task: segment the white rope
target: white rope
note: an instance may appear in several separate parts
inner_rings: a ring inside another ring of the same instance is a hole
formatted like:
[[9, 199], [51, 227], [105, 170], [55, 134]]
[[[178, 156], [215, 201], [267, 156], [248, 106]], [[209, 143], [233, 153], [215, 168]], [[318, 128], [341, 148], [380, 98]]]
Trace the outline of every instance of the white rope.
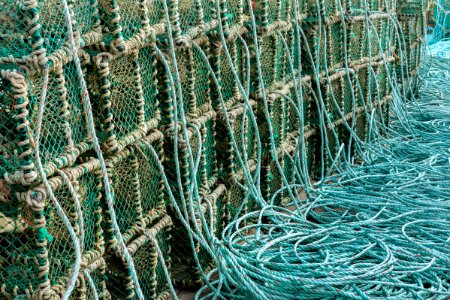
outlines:
[[83, 74], [80, 61], [78, 55], [78, 48], [74, 40], [72, 25], [71, 14], [66, 0], [61, 0], [64, 10], [64, 14], [66, 19], [67, 31], [69, 39], [69, 43], [77, 73], [82, 94], [84, 107], [87, 115], [88, 125], [89, 131], [92, 137], [93, 145], [99, 161], [101, 169], [105, 191], [105, 194], [110, 215], [115, 235], [121, 248], [124, 257], [127, 263], [135, 288], [138, 299], [144, 299], [132, 258], [124, 242], [117, 220], [114, 208], [113, 199], [105, 162], [100, 147], [96, 133], [93, 117], [92, 109], [86, 83]]
[[84, 270], [84, 275], [86, 278], [91, 289], [92, 289], [93, 293], [94, 300], [98, 300], [99, 299], [97, 290], [95, 286], [95, 284], [87, 269]]
[[69, 299], [77, 280], [81, 263], [81, 250], [78, 238], [67, 216], [56, 198], [48, 181], [41, 162], [39, 149], [40, 143], [40, 134], [46, 99], [46, 96], [48, 87], [49, 75], [48, 68], [45, 68], [44, 73], [44, 78], [42, 91], [39, 105], [38, 118], [37, 116], [35, 135], [35, 150], [36, 162], [39, 173], [46, 188], [48, 194], [55, 206], [59, 216], [62, 220], [70, 235], [74, 245], [75, 255], [75, 261], [69, 280], [68, 285], [63, 297], [64, 300]]

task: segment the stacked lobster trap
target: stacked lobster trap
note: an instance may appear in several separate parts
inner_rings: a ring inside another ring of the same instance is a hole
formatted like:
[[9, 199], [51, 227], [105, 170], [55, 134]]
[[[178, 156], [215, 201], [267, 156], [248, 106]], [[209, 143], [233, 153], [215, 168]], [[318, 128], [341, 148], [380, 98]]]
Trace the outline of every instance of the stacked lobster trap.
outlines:
[[411, 78], [410, 81], [414, 83], [413, 79], [418, 70], [417, 67], [421, 59], [423, 50], [423, 37], [425, 33], [426, 23], [425, 13], [426, 3], [423, 1], [406, 1], [400, 4], [398, 13], [400, 26], [402, 29], [403, 35], [401, 38], [401, 43], [400, 47], [404, 49], [406, 54], [405, 57], [401, 57], [402, 63], [399, 64], [401, 69], [399, 72], [404, 72]]
[[[205, 279], [201, 275], [215, 267], [209, 255], [187, 232], [176, 211], [186, 203], [198, 203], [191, 211], [182, 211], [188, 223], [218, 237], [232, 218], [255, 208], [259, 204], [242, 188], [259, 173], [264, 200], [275, 196], [276, 205], [290, 201], [287, 191], [276, 193], [285, 183], [300, 183], [300, 167], [316, 178], [327, 170], [338, 150], [338, 143], [352, 144], [347, 124], [355, 122], [359, 138], [364, 139], [367, 129], [366, 110], [375, 108], [381, 119], [387, 120], [398, 47], [407, 47], [408, 71], [413, 71], [419, 62], [423, 15], [399, 5], [405, 44], [397, 44], [395, 26], [390, 19], [397, 9], [396, 1], [369, 1], [370, 9], [364, 6], [365, 1], [264, 0], [260, 1], [228, 0], [135, 1], [111, 0], [69, 1], [74, 40], [80, 47], [78, 54], [93, 109], [87, 112], [69, 43], [69, 34], [62, 4], [55, 0], [0, 1], [0, 298], [60, 299], [67, 290], [77, 251], [81, 251], [81, 268], [72, 297], [78, 299], [112, 298], [129, 300], [135, 297], [135, 283], [117, 235], [116, 223], [133, 261], [145, 299], [162, 299], [170, 296], [159, 249], [175, 285], [186, 287], [198, 286]], [[98, 138], [109, 180], [107, 185], [100, 160], [95, 153], [93, 131]], [[294, 154], [300, 142], [301, 133], [305, 141], [306, 161], [300, 165]], [[81, 245], [76, 250], [67, 227], [72, 227]], [[327, 119], [329, 133], [321, 134], [320, 123]], [[61, 206], [68, 219], [60, 217], [54, 198]], [[251, 27], [250, 5], [254, 13], [256, 28]], [[174, 39], [173, 50], [168, 35], [167, 22]], [[324, 145], [331, 141], [337, 144], [324, 151]], [[88, 116], [92, 113], [94, 127], [89, 125]], [[201, 215], [213, 223], [203, 225]]]

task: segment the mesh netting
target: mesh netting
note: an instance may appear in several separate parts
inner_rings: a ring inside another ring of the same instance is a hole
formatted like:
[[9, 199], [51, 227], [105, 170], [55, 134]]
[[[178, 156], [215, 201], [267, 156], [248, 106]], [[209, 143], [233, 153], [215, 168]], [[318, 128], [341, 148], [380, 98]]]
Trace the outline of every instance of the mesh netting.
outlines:
[[[37, 293], [43, 296], [47, 294], [61, 295], [68, 278], [68, 274], [73, 262], [74, 254], [69, 235], [62, 220], [58, 215], [54, 207], [50, 204], [50, 200], [46, 193], [45, 187], [41, 185], [28, 191], [14, 194], [15, 198], [9, 200], [22, 204], [12, 209], [11, 203], [2, 204], [2, 216], [4, 214], [7, 226], [2, 227], [1, 245], [2, 261], [6, 265], [2, 270], [2, 284], [5, 288], [5, 295], [12, 295], [20, 291], [24, 291], [30, 295]], [[85, 259], [89, 262], [103, 253], [103, 238], [102, 234], [100, 208], [101, 189], [100, 178], [95, 171], [95, 162], [88, 162], [77, 167], [67, 169], [64, 173], [72, 179], [68, 182], [60, 176], [54, 177], [49, 181], [55, 195], [59, 199], [62, 206], [67, 212], [76, 231], [82, 238], [84, 242], [83, 250]], [[83, 212], [84, 228], [80, 227], [81, 216], [76, 212], [73, 194], [69, 186], [73, 187]], [[16, 273], [18, 277], [11, 281], [11, 276]], [[27, 273], [21, 273], [26, 269]]]
[[[240, 240], [232, 245], [224, 245], [230, 231], [229, 223], [244, 218], [240, 224], [252, 224], [245, 217], [270, 204], [292, 209], [292, 197], [297, 197], [302, 205], [311, 199], [311, 178], [321, 180], [348, 165], [350, 158], [362, 158], [361, 144], [370, 139], [374, 123], [387, 124], [391, 115], [389, 100], [410, 84], [422, 57], [423, 7], [420, 1], [249, 0], [135, 0], [68, 1], [36, 0], [18, 1], [0, 0], [0, 298], [58, 299], [166, 299], [173, 294], [172, 283], [181, 287], [197, 287], [221, 277], [223, 290], [235, 289], [239, 292], [219, 295], [224, 298], [240, 297], [264, 299], [259, 292], [235, 288], [235, 275], [222, 279], [236, 261], [221, 260], [237, 249], [243, 249], [256, 229], [249, 227], [236, 234]], [[258, 228], [257, 234], [278, 234], [277, 229]]]
[[[0, 60], [2, 63], [8, 61], [24, 63], [28, 63], [32, 60], [36, 62], [41, 66], [45, 65], [47, 56], [51, 56], [65, 47], [67, 48], [67, 44], [69, 40], [63, 8], [60, 2], [56, 1], [29, 1], [25, 2], [9, 1], [6, 0], [1, 2], [1, 21]], [[83, 39], [83, 43], [87, 45], [100, 42], [101, 36], [100, 20], [98, 16], [97, 1], [71, 1], [70, 5], [74, 18], [73, 26], [74, 32], [78, 37]]]
[[[33, 151], [35, 139], [34, 134], [36, 121], [38, 114], [38, 105], [42, 83], [42, 77], [38, 76], [26, 77], [17, 69], [6, 68], [2, 73], [2, 108], [1, 127], [7, 131], [0, 136], [2, 146], [1, 151], [2, 166], [0, 168], [0, 174], [9, 182], [19, 182], [26, 185], [36, 182], [37, 174], [34, 168], [35, 161]], [[60, 168], [65, 167], [73, 163], [78, 156], [89, 148], [89, 136], [86, 123], [83, 117], [83, 110], [80, 97], [75, 92], [78, 86], [73, 64], [57, 65], [49, 75], [47, 99], [50, 105], [44, 109], [41, 135], [43, 140], [41, 148], [42, 160], [48, 175], [52, 175], [55, 167]]]
[[[202, 283], [204, 279], [204, 274], [209, 272], [213, 267], [213, 261], [211, 255], [198, 243], [190, 238], [185, 231], [179, 228], [172, 231], [173, 238], [178, 241], [171, 249], [173, 256], [171, 262], [173, 266], [171, 274], [173, 283], [182, 287], [187, 288], [199, 287]], [[200, 218], [199, 212], [195, 214], [195, 218], [189, 217], [189, 222], [196, 222], [195, 226], [205, 233], [220, 235], [223, 230], [230, 220], [230, 216], [228, 212], [228, 194], [225, 185], [219, 185], [204, 197], [205, 203], [201, 206], [200, 210], [206, 217], [204, 224]], [[174, 227], [183, 226], [177, 222], [175, 222]], [[194, 247], [194, 254], [190, 250], [192, 249], [191, 242]]]

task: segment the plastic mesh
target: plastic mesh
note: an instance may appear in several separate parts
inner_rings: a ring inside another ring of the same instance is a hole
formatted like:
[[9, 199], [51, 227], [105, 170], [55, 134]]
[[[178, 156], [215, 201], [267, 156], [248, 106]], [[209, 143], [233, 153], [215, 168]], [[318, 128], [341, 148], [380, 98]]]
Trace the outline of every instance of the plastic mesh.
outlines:
[[139, 182], [141, 202], [141, 206], [144, 217], [152, 214], [154, 210], [164, 204], [164, 188], [162, 176], [158, 168], [156, 159], [151, 153], [150, 146], [158, 153], [158, 157], [163, 158], [163, 152], [162, 135], [158, 132], [149, 135], [144, 139], [144, 143], [138, 143], [135, 147], [134, 153], [135, 153], [139, 166]]
[[[67, 29], [62, 7], [60, 2], [48, 0], [23, 2], [2, 0], [0, 16], [2, 25], [0, 29], [0, 58], [12, 57], [16, 62], [23, 62], [34, 57], [39, 59], [39, 64], [42, 66], [46, 63], [42, 60], [45, 56], [45, 52], [50, 55], [61, 49], [68, 40]], [[75, 22], [74, 25], [75, 34], [81, 37], [88, 37], [85, 39], [86, 45], [92, 42], [98, 42], [101, 36], [98, 15], [97, 2], [93, 0], [87, 1], [80, 1], [76, 0], [71, 2], [71, 7]], [[40, 30], [34, 30], [37, 26]]]
[[[186, 113], [194, 116], [201, 114], [202, 108], [204, 112], [206, 107], [211, 104], [210, 96], [209, 77], [209, 72], [198, 49], [192, 48], [182, 48], [176, 53], [177, 57], [177, 66], [179, 73], [180, 82], [182, 87], [184, 104], [184, 109]], [[203, 49], [208, 52], [208, 47], [204, 45]], [[173, 73], [175, 71], [174, 65], [172, 66]]]
[[[171, 248], [173, 261], [172, 277], [174, 283], [182, 287], [198, 287], [203, 281], [202, 272], [209, 272], [213, 266], [213, 261], [209, 253], [194, 240], [194, 252], [198, 260], [198, 265], [192, 251], [191, 242], [186, 232], [181, 227], [175, 219], [174, 231], [172, 231], [173, 239], [178, 241]], [[201, 222], [200, 212], [197, 206], [194, 207], [195, 215], [194, 220], [190, 214], [189, 219], [191, 223], [196, 222], [198, 228], [203, 232], [207, 230], [212, 234], [220, 235], [225, 226], [227, 225], [230, 219], [228, 208], [228, 194], [225, 185], [219, 184], [216, 188], [203, 197], [203, 203], [201, 206], [201, 212], [204, 216], [205, 223]]]
[[138, 62], [141, 73], [140, 72], [141, 78], [142, 90], [144, 101], [144, 118], [146, 122], [148, 122], [157, 116], [158, 101], [157, 78], [157, 72], [156, 65], [157, 63], [155, 51], [149, 47], [139, 49]]
[[[144, 230], [146, 224], [153, 220], [153, 218], [158, 216], [161, 206], [164, 205], [162, 178], [156, 165], [155, 160], [149, 147], [151, 146], [159, 155], [161, 159], [162, 151], [161, 134], [156, 131], [145, 138], [146, 143], [139, 144], [130, 149], [127, 148], [117, 155], [107, 161], [111, 178], [112, 191], [114, 194], [114, 204], [119, 226], [124, 236], [124, 240], [128, 241]], [[115, 238], [113, 238], [108, 227], [109, 236], [106, 241], [115, 244]], [[109, 222], [110, 220], [109, 213], [103, 217]]]
[[[192, 250], [188, 235], [175, 212], [160, 169], [162, 163], [177, 204], [194, 205], [195, 217], [188, 216], [191, 227], [196, 224], [206, 232], [201, 220], [202, 213], [218, 237], [229, 221], [258, 207], [257, 201], [239, 185], [249, 186], [248, 178], [256, 175], [257, 161], [262, 163], [259, 176], [263, 198], [267, 201], [283, 185], [282, 176], [273, 158], [272, 145], [276, 150], [280, 166], [289, 183], [303, 183], [301, 171], [319, 179], [337, 153], [339, 143], [349, 144], [350, 136], [339, 110], [361, 139], [366, 139], [367, 121], [363, 106], [378, 105], [377, 117], [389, 121], [389, 104], [373, 102], [388, 99], [392, 90], [389, 77], [395, 77], [402, 70], [414, 73], [420, 61], [423, 30], [422, 4], [417, 1], [399, 2], [400, 24], [405, 45], [395, 42], [395, 27], [389, 15], [378, 12], [396, 10], [396, 1], [341, 1], [346, 27], [342, 23], [338, 2], [333, 0], [315, 1], [273, 0], [249, 1], [254, 9], [262, 74], [258, 74], [257, 57], [247, 0], [219, 1], [227, 46], [238, 78], [233, 75], [222, 44], [216, 1], [206, 0], [168, 1], [168, 14], [175, 41], [175, 54], [179, 75], [177, 79], [165, 25], [165, 14], [162, 0], [77, 0], [69, 1], [76, 44], [80, 46], [79, 55], [91, 100], [95, 127], [107, 165], [118, 226], [126, 245], [119, 245], [114, 230], [99, 162], [92, 148], [80, 83], [68, 44], [69, 36], [61, 2], [48, 0], [12, 1], [0, 0], [0, 280], [2, 300], [30, 294], [28, 298], [47, 299], [62, 297], [75, 259], [73, 242], [53, 203], [47, 195], [36, 167], [35, 148], [38, 142], [45, 171], [55, 193], [79, 238], [83, 237], [81, 270], [73, 298], [96, 299], [94, 292], [83, 272], [89, 270], [100, 298], [125, 299], [136, 297], [135, 284], [120, 247], [126, 246], [130, 250], [145, 299], [155, 299], [169, 296], [167, 283], [151, 237], [156, 238], [175, 284], [186, 286], [200, 285], [202, 273], [213, 269], [212, 258], [196, 241]], [[39, 103], [44, 81], [44, 65], [50, 68], [40, 141], [35, 140]], [[177, 92], [169, 83], [169, 74], [181, 86], [185, 116], [173, 114]], [[306, 164], [300, 171], [296, 147], [305, 148]], [[258, 158], [256, 130], [251, 116], [256, 116], [262, 151]], [[190, 150], [180, 121], [174, 128], [174, 118], [185, 118]], [[293, 88], [294, 79], [301, 80], [302, 96], [299, 100]], [[217, 88], [201, 52], [206, 56], [220, 84]], [[74, 193], [59, 175], [60, 170], [67, 174], [74, 188]], [[296, 35], [294, 5], [297, 9], [301, 36]], [[273, 131], [269, 132], [264, 103], [266, 99]], [[283, 205], [289, 195], [285, 190], [274, 201]], [[77, 214], [73, 192], [80, 201], [83, 217]], [[238, 80], [249, 93], [246, 100], [238, 87]], [[192, 161], [196, 159], [200, 152], [198, 171], [194, 172]], [[304, 124], [305, 139], [300, 139], [300, 123]], [[197, 182], [197, 194], [192, 195], [193, 177]], [[404, 47], [405, 58], [393, 55]], [[288, 51], [293, 62], [294, 74], [290, 72]], [[167, 67], [157, 52], [157, 47], [168, 63]], [[219, 97], [218, 87], [222, 93], [225, 111]], [[174, 148], [176, 138], [178, 142], [178, 157]], [[381, 54], [387, 62], [387, 66], [382, 65]], [[329, 129], [321, 133], [322, 124]], [[232, 128], [227, 127], [225, 115]]]
[[[47, 195], [42, 185], [30, 191], [16, 194], [17, 198], [11, 199], [11, 203], [1, 203], [2, 221], [7, 223], [1, 226], [2, 234], [0, 239], [1, 261], [4, 266], [2, 273], [2, 282], [5, 286], [4, 296], [13, 295], [15, 286], [19, 287], [14, 293], [22, 294], [27, 293], [31, 294], [39, 292], [39, 286], [51, 288], [46, 292], [59, 294], [68, 277], [68, 271], [73, 267], [74, 259], [74, 251], [71, 239], [67, 230]], [[92, 172], [92, 163], [88, 162], [84, 165], [66, 171], [65, 173], [77, 179], [71, 181], [81, 205], [83, 213], [84, 230], [81, 231], [80, 218], [75, 209], [74, 199], [65, 181], [60, 177], [55, 177], [49, 181], [55, 195], [68, 215], [79, 237], [84, 236], [84, 252], [87, 257], [103, 250], [103, 242], [99, 204], [101, 187], [98, 175]], [[20, 205], [12, 208], [13, 203], [23, 203]]]
[[[237, 148], [241, 156], [246, 155], [247, 159], [251, 166], [251, 161], [255, 158], [256, 152], [256, 141], [253, 126], [249, 120], [250, 116], [249, 113], [243, 114], [244, 111], [242, 106], [237, 106], [234, 111], [232, 122], [232, 131], [237, 144]], [[223, 165], [225, 172], [232, 178], [237, 178], [242, 176], [242, 166], [236, 154], [236, 150], [231, 143], [231, 136], [223, 120], [219, 120], [217, 128], [217, 133], [225, 137], [217, 141], [217, 158], [219, 163]]]
[[242, 25], [244, 17], [248, 16], [248, 12], [247, 1], [243, 0], [229, 0], [231, 1], [226, 1], [227, 17], [228, 24], [231, 26], [236, 25]]
[[182, 33], [195, 27], [212, 21], [215, 17], [215, 3], [211, 1], [205, 0], [190, 0], [186, 1], [178, 1], [178, 7], [174, 7], [177, 11], [179, 18], [179, 22]]
[[[166, 215], [162, 215], [157, 221], [149, 225], [145, 230], [142, 235], [138, 235], [129, 243], [128, 248], [136, 266], [136, 271], [140, 279], [140, 283], [145, 299], [158, 299], [168, 295], [167, 285], [167, 281], [161, 267], [161, 262], [158, 256], [154, 242], [157, 242], [160, 249], [163, 254], [163, 258], [166, 266], [171, 266], [170, 259], [170, 249], [171, 235], [170, 230], [172, 226], [172, 221], [170, 217]], [[134, 289], [134, 284], [130, 276], [127, 271], [126, 264], [117, 254], [107, 256], [107, 262], [109, 267], [107, 270], [107, 287], [110, 292], [113, 299], [133, 299], [136, 297]]]
[[[164, 293], [168, 293], [166, 281], [161, 265], [159, 261], [155, 247], [152, 242], [148, 241], [139, 246], [133, 255], [134, 262], [136, 263], [138, 276], [142, 279], [140, 283], [142, 286], [143, 292], [146, 299], [156, 299]], [[170, 262], [168, 261], [170, 253], [170, 235], [169, 231], [170, 227], [166, 227], [158, 228], [155, 238], [158, 242], [158, 246], [164, 255], [165, 264], [170, 266]], [[140, 244], [140, 238], [136, 239], [131, 246], [132, 248], [134, 244]]]
[[109, 299], [110, 297], [109, 293], [106, 288], [106, 280], [105, 271], [106, 267], [105, 263], [103, 259], [99, 259], [89, 266], [90, 270], [89, 271], [89, 275], [91, 276], [95, 289], [95, 293], [85, 277], [84, 282], [85, 287], [86, 285], [86, 291], [85, 296], [81, 294], [79, 298], [81, 299], [86, 298], [84, 299], [91, 300], [95, 299], [95, 294], [101, 299]]
[[[3, 70], [2, 75], [1, 105], [3, 113], [0, 122], [0, 127], [5, 133], [0, 136], [0, 158], [3, 162], [0, 168], [0, 175], [8, 177], [13, 181], [29, 184], [36, 180], [37, 174], [30, 166], [34, 166], [33, 150], [36, 141], [34, 131], [37, 118], [40, 96], [43, 84], [41, 76], [24, 76], [17, 70]], [[73, 65], [69, 63], [63, 66], [57, 65], [49, 75], [47, 98], [42, 121], [40, 145], [41, 159], [44, 166], [53, 165], [64, 167], [74, 162], [78, 155], [89, 148], [89, 136], [85, 119], [83, 117], [83, 112], [81, 100], [75, 92], [78, 86], [76, 76], [73, 69]], [[23, 168], [23, 173], [19, 175], [12, 173]], [[48, 176], [53, 174], [54, 170], [46, 169]]]
[[[241, 92], [238, 86], [238, 82], [232, 72], [232, 70], [226, 55], [225, 48], [221, 47], [219, 52], [216, 56], [220, 76], [219, 77], [221, 88], [222, 97], [226, 105], [232, 105], [239, 101], [242, 97]], [[249, 88], [250, 82], [247, 81], [247, 74], [249, 59], [247, 56], [246, 47], [248, 50], [248, 45], [242, 39], [237, 39], [229, 42], [228, 41], [227, 48], [232, 60], [234, 68], [242, 85], [245, 90]], [[221, 106], [214, 97], [212, 100], [214, 107], [220, 110]]]

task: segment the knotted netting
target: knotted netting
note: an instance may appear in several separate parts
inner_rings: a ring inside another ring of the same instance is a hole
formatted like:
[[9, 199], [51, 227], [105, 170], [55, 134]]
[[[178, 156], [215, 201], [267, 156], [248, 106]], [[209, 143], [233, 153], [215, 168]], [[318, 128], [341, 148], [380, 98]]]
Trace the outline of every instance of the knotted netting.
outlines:
[[69, 1], [38, 0], [16, 1], [0, 0], [0, 298], [11, 299], [164, 299], [177, 296], [174, 287], [199, 289], [197, 298], [248, 299], [323, 299], [345, 298], [368, 299], [447, 299], [450, 286], [449, 254], [448, 157], [448, 60], [427, 59], [420, 69], [425, 31], [424, 1], [232, 0], [109, 0]]
[[450, 3], [447, 1], [431, 1], [430, 4], [429, 16], [428, 29], [429, 33], [427, 39], [429, 44], [433, 44], [443, 39], [448, 38], [450, 31]]

